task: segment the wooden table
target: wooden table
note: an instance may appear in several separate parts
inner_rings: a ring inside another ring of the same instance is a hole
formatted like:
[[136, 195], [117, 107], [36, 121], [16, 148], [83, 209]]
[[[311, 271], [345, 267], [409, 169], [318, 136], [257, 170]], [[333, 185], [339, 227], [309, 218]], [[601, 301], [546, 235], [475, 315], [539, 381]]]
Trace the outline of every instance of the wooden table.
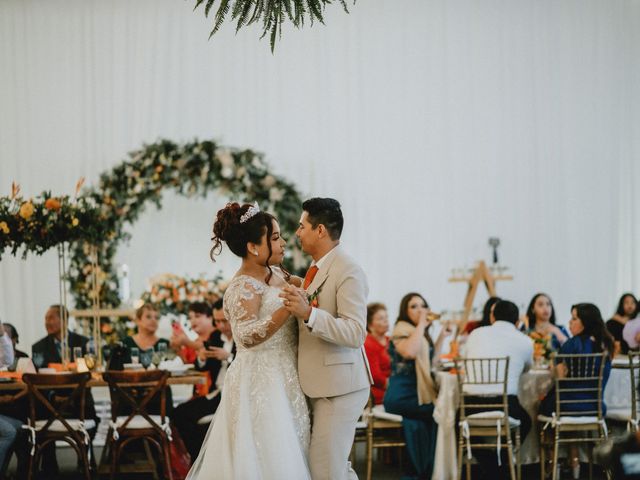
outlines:
[[[200, 372], [193, 370], [195, 371], [189, 371], [185, 374], [170, 376], [167, 382], [168, 385], [191, 385], [204, 384], [206, 381], [206, 372]], [[13, 391], [26, 390], [26, 384], [20, 380], [16, 380], [11, 382], [0, 382], [0, 395], [4, 392], [9, 392]], [[107, 387], [108, 383], [102, 379], [102, 375], [99, 373], [94, 373], [92, 379], [87, 383], [87, 387]], [[64, 388], [64, 385], [56, 385], [56, 388]], [[130, 386], [134, 386], [137, 384], [133, 384]], [[64, 373], [59, 374], [64, 375]]]

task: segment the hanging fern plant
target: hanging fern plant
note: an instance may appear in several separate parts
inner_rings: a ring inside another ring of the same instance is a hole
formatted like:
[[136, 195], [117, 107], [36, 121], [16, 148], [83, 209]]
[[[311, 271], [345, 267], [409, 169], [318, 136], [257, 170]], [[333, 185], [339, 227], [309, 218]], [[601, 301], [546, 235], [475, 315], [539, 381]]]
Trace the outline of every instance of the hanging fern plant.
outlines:
[[[262, 22], [262, 38], [269, 34], [272, 53], [275, 47], [276, 39], [280, 38], [282, 25], [287, 18], [297, 28], [303, 27], [306, 19], [312, 26], [315, 20], [324, 24], [323, 11], [325, 6], [332, 3], [332, 0], [218, 0], [218, 4], [214, 19], [214, 25], [209, 38], [217, 32], [231, 11], [231, 17], [236, 23], [236, 33], [242, 28], [257, 22]], [[206, 2], [204, 9], [207, 18], [217, 0], [196, 0], [195, 10], [202, 4]], [[345, 12], [349, 13], [346, 0], [338, 0]]]

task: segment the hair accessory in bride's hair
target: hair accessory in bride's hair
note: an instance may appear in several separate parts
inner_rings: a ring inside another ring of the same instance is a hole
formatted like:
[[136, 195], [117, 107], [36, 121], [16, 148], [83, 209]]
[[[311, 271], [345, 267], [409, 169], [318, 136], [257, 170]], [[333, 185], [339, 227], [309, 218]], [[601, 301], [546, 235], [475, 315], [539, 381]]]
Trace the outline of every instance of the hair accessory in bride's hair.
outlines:
[[240, 224], [242, 224], [246, 222], [258, 213], [260, 212], [260, 209], [258, 204], [256, 200], [252, 206], [250, 206], [248, 210], [241, 216], [240, 220]]

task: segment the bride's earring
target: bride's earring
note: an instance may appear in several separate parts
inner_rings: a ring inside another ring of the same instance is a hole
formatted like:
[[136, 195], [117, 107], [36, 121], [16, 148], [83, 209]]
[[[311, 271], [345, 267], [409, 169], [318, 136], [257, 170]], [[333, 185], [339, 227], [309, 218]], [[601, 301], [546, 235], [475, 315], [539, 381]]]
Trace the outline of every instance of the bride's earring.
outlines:
[[251, 252], [256, 256], [257, 256], [260, 254], [256, 251]]

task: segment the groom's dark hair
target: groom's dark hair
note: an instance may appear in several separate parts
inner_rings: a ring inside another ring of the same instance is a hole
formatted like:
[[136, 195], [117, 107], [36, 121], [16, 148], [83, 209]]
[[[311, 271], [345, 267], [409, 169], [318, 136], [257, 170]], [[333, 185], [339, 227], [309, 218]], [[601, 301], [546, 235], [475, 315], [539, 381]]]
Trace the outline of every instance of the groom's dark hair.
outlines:
[[332, 240], [336, 240], [340, 239], [344, 222], [339, 202], [331, 198], [316, 198], [307, 199], [302, 206], [304, 211], [308, 212], [308, 220], [315, 230], [320, 223], [326, 228]]

